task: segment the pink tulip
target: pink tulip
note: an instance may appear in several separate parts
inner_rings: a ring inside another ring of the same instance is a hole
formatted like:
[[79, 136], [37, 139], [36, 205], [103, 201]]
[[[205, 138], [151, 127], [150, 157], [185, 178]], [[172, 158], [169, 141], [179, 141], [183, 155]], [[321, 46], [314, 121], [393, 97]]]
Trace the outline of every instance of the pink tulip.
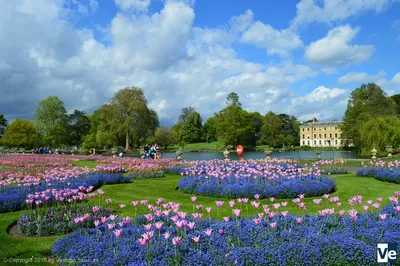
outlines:
[[229, 201], [229, 205], [232, 209], [234, 207], [235, 203], [235, 202], [236, 201], [233, 200]]
[[197, 198], [196, 196], [193, 196], [192, 195], [191, 200], [193, 203], [196, 202]]
[[340, 210], [339, 213], [340, 216], [343, 216], [345, 214], [345, 210]]
[[147, 241], [143, 238], [140, 238], [138, 241], [139, 245], [142, 246], [146, 245]]
[[382, 197], [378, 198], [377, 199], [378, 202], [382, 202], [384, 200], [381, 198]]
[[114, 229], [115, 225], [113, 224], [107, 224], [108, 228], [109, 231], [110, 229], [110, 231]]
[[224, 202], [222, 201], [217, 201], [215, 202], [217, 207], [220, 208], [223, 206]]
[[382, 214], [379, 214], [379, 216], [380, 220], [384, 221], [385, 219], [386, 221], [387, 215], [386, 213]]
[[287, 206], [288, 202], [282, 202], [281, 205], [285, 207]]
[[287, 216], [289, 212], [288, 211], [284, 211], [280, 213], [285, 217]]
[[211, 207], [207, 207], [206, 209], [207, 213], [211, 213], [212, 209]]
[[138, 201], [132, 201], [133, 206], [135, 207], [140, 203]]
[[211, 237], [213, 229], [212, 231], [212, 229], [209, 229], [205, 230], [205, 232], [206, 236]]
[[157, 230], [161, 230], [162, 226], [163, 226], [163, 222], [158, 222], [154, 224], [154, 225]]
[[199, 243], [200, 241], [200, 234], [199, 236], [193, 237], [192, 238], [195, 243]]
[[255, 217], [253, 220], [257, 226], [258, 225], [261, 224], [262, 220], [259, 218], [256, 219]]
[[98, 227], [100, 225], [100, 221], [97, 220], [95, 221], [94, 222], [95, 227]]
[[277, 227], [277, 223], [275, 222], [271, 223], [268, 224], [272, 227], [270, 228], [274, 228], [273, 229]]
[[303, 218], [302, 217], [298, 217], [297, 219], [296, 217], [296, 222], [299, 224], [301, 224], [303, 220]]
[[201, 210], [202, 209], [202, 205], [197, 205], [196, 208], [197, 210]]
[[112, 199], [106, 199], [106, 203], [109, 204], [113, 203], [112, 202]]
[[180, 244], [181, 237], [174, 237], [172, 240], [173, 245], [175, 245], [175, 246]]
[[233, 212], [237, 217], [240, 216], [240, 212], [242, 212], [238, 209], [234, 209], [232, 210]]
[[270, 200], [269, 198], [270, 202], [274, 202], [275, 200], [275, 198], [274, 197], [270, 197]]
[[122, 204], [121, 204], [118, 206], [122, 209], [125, 208], [126, 205]]
[[115, 219], [119, 216], [114, 215], [110, 215], [110, 217], [109, 217], [111, 221], [117, 220]]
[[322, 199], [313, 199], [313, 202], [318, 205], [319, 204], [323, 203], [322, 202]]
[[100, 210], [100, 208], [96, 206], [94, 206], [93, 208], [92, 206], [92, 211], [95, 213]]
[[190, 222], [187, 224], [188, 228], [191, 228], [189, 229], [193, 230], [195, 226], [195, 223], [194, 222]]
[[363, 207], [362, 205], [362, 209], [365, 211], [367, 211], [369, 207], [368, 205], [364, 205]]
[[122, 233], [122, 230], [117, 230], [113, 231], [113, 232], [116, 237], [120, 237]]
[[224, 230], [223, 229], [219, 229], [218, 231], [219, 235], [223, 236], [222, 235], [224, 234]]
[[260, 195], [258, 194], [256, 194], [255, 193], [254, 198], [258, 200], [260, 197]]
[[229, 222], [230, 220], [230, 218], [228, 217], [223, 217], [223, 219], [225, 222]]
[[163, 235], [165, 239], [168, 239], [171, 235], [171, 233], [169, 232], [165, 232]]
[[152, 227], [152, 224], [146, 224], [148, 225], [144, 225], [144, 227], [146, 231], [150, 231]]

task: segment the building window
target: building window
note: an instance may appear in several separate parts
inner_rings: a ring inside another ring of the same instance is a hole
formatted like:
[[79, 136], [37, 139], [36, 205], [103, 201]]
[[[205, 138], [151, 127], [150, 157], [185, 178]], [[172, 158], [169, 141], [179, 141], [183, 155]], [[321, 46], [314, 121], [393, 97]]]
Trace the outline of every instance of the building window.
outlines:
[[321, 134], [319, 134], [319, 138], [322, 138]]
[[316, 145], [316, 140], [314, 140], [314, 145]]
[[304, 126], [303, 128], [303, 133], [304, 131]]
[[337, 138], [337, 133], [335, 133], [335, 138]]
[[308, 141], [308, 145], [310, 145], [310, 141]]
[[339, 127], [335, 127], [335, 130], [339, 129], [337, 128]]
[[319, 131], [321, 131], [321, 128], [319, 128]]
[[332, 134], [330, 134], [330, 138], [332, 138]]
[[316, 138], [316, 134], [314, 134], [314, 138]]
[[327, 134], [324, 134], [324, 138], [327, 138]]
[[305, 145], [305, 141], [304, 140], [302, 141], [303, 145]]
[[310, 135], [308, 135], [307, 138], [310, 139]]
[[307, 130], [308, 132], [310, 128], [307, 128]]
[[318, 129], [314, 128], [314, 132], [315, 131]]
[[326, 130], [326, 127], [324, 127], [324, 130]]
[[335, 144], [337, 145], [338, 144], [338, 140], [335, 140]]
[[321, 139], [320, 141], [319, 139], [319, 145], [323, 144], [322, 143]]
[[304, 133], [302, 136], [303, 140], [305, 137]]

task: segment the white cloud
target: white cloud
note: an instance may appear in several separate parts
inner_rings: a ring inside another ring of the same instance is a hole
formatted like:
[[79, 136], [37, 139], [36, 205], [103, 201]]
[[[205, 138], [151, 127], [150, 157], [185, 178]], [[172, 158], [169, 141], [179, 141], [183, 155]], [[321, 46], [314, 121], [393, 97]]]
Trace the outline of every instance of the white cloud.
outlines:
[[374, 46], [370, 45], [351, 45], [350, 43], [355, 37], [359, 31], [359, 28], [352, 29], [349, 25], [344, 25], [332, 29], [328, 32], [327, 36], [312, 43], [305, 48], [305, 57], [312, 63], [328, 66], [333, 65], [342, 65], [361, 62], [368, 60], [374, 51]]
[[[395, 2], [395, 0], [325, 0], [321, 1], [309, 0], [301, 0], [297, 5], [297, 12], [296, 16], [291, 23], [292, 27], [297, 27], [303, 25], [307, 25], [314, 22], [327, 23], [346, 20], [350, 17], [355, 16], [370, 11], [374, 11], [377, 13], [385, 11], [391, 2]], [[318, 6], [318, 2], [323, 4], [319, 5]]]
[[387, 74], [384, 72], [380, 72], [376, 75], [368, 75], [367, 73], [363, 72], [350, 72], [345, 75], [340, 77], [338, 80], [338, 82], [342, 84], [351, 83], [357, 83], [374, 82], [383, 78]]
[[147, 11], [151, 3], [151, 0], [115, 0], [116, 5], [122, 10], [127, 10], [132, 9], [138, 11]]
[[305, 121], [315, 117], [319, 120], [323, 121], [335, 119], [341, 119], [346, 108], [348, 97], [348, 93], [346, 90], [338, 88], [328, 88], [323, 86], [319, 86], [309, 93], [303, 96], [293, 97], [289, 106], [288, 109], [290, 113], [297, 113], [299, 121]]
[[243, 34], [240, 40], [241, 42], [254, 45], [259, 48], [263, 48], [267, 49], [268, 54], [277, 54], [287, 56], [291, 50], [301, 47], [303, 44], [299, 36], [294, 32], [288, 29], [283, 30], [279, 31], [275, 29], [270, 25], [266, 25], [259, 21], [257, 21], [245, 32]]

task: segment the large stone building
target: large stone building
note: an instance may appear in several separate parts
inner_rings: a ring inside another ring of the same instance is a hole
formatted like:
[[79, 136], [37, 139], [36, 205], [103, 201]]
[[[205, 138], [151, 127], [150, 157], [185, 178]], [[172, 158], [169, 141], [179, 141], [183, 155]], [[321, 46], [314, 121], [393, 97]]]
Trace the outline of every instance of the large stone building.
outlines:
[[313, 147], [342, 147], [344, 144], [343, 140], [341, 137], [342, 133], [340, 127], [343, 123], [343, 121], [318, 122], [313, 122], [316, 120], [314, 118], [312, 123], [307, 123], [300, 126], [300, 146], [304, 146], [307, 145]]

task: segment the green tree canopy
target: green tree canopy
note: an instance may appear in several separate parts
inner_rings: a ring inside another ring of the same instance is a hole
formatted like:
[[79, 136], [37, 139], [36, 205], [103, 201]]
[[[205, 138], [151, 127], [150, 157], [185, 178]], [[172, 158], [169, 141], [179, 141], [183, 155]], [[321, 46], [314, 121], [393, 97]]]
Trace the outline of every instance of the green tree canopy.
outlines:
[[79, 146], [82, 142], [85, 135], [89, 134], [91, 127], [89, 118], [87, 117], [83, 111], [80, 111], [75, 109], [73, 113], [69, 115], [69, 121], [70, 135], [69, 133], [70, 144]]
[[201, 140], [202, 134], [202, 119], [199, 113], [197, 112], [192, 112], [187, 118], [183, 125], [182, 126], [180, 133], [182, 140], [186, 143], [193, 143], [198, 142]]
[[396, 107], [394, 101], [389, 97], [386, 94], [379, 86], [373, 83], [369, 83], [367, 84], [363, 84], [358, 88], [352, 91], [350, 95], [344, 117], [344, 124], [342, 127], [343, 136], [345, 140], [351, 140], [355, 147], [362, 148], [361, 145], [362, 145], [360, 131], [361, 125], [365, 124], [371, 119], [383, 116], [396, 115]]
[[203, 130], [203, 137], [204, 139], [207, 143], [213, 141], [217, 140], [217, 135], [216, 128], [215, 117], [211, 117], [207, 119], [208, 120], [204, 123]]
[[6, 126], [7, 128], [8, 122], [2, 113], [1, 115], [0, 113], [0, 138], [3, 136]]
[[399, 117], [400, 117], [400, 94], [394, 94], [396, 95], [392, 95], [391, 98], [395, 103], [396, 105], [396, 112]]
[[40, 138], [35, 126], [31, 121], [19, 118], [15, 119], [10, 125], [8, 125], [3, 136], [1, 140], [2, 145], [9, 147], [18, 147], [22, 148], [31, 149], [35, 146], [39, 144]]
[[181, 109], [181, 114], [179, 115], [178, 122], [179, 125], [183, 125], [184, 123], [187, 119], [190, 114], [196, 111], [194, 107], [190, 106], [189, 107], [185, 107]]
[[35, 122], [38, 132], [44, 136], [44, 143], [50, 147], [50, 148], [55, 147], [61, 144], [65, 144], [67, 139], [68, 119], [67, 113], [63, 103], [57, 96], [49, 96], [46, 100], [42, 100], [38, 105], [36, 109], [35, 115], [36, 119]]
[[376, 148], [380, 152], [385, 152], [386, 148], [389, 146], [396, 148], [400, 147], [400, 119], [396, 116], [388, 116], [372, 118], [367, 122], [360, 126], [360, 133], [362, 145], [362, 154], [366, 155], [370, 155], [372, 148]]
[[252, 127], [252, 130], [253, 134], [251, 144], [256, 145], [257, 143], [261, 138], [261, 130], [264, 123], [264, 117], [258, 112], [250, 112], [249, 114]]
[[153, 136], [155, 130], [159, 123], [157, 113], [153, 110], [149, 109], [147, 105], [147, 101], [141, 88], [131, 87], [120, 90], [116, 93], [109, 104], [104, 105], [102, 108], [102, 114], [105, 118], [100, 120], [107, 124], [102, 128], [107, 128], [112, 133], [125, 140], [125, 149], [129, 149], [129, 143], [132, 142], [138, 145], [146, 141], [149, 137]]
[[227, 96], [227, 99], [226, 103], [228, 106], [232, 106], [241, 107], [241, 103], [240, 103], [238, 94], [234, 93], [236, 92], [232, 92]]
[[230, 105], [215, 115], [215, 121], [218, 139], [223, 140], [225, 145], [231, 145], [235, 146], [240, 144], [244, 145], [251, 144], [253, 133], [252, 123], [251, 122], [249, 113], [242, 109], [242, 108], [235, 105]]
[[154, 139], [155, 142], [161, 147], [168, 148], [168, 146], [169, 146], [176, 143], [176, 141], [171, 131], [168, 127], [160, 127], [155, 130]]
[[[261, 129], [262, 144], [263, 143], [273, 147], [278, 145], [275, 141], [275, 140], [279, 135], [283, 136], [281, 132], [282, 125], [282, 121], [279, 116], [274, 113], [271, 111], [265, 115], [264, 119], [264, 123]], [[278, 138], [282, 139], [282, 136]]]
[[[300, 140], [299, 129], [300, 123], [295, 116], [293, 116], [286, 114], [280, 114], [278, 115], [282, 123], [281, 128], [281, 132], [285, 137], [286, 138], [285, 145], [298, 145], [300, 144]], [[287, 138], [288, 136], [292, 136], [292, 138]], [[284, 144], [280, 145], [281, 146]]]

